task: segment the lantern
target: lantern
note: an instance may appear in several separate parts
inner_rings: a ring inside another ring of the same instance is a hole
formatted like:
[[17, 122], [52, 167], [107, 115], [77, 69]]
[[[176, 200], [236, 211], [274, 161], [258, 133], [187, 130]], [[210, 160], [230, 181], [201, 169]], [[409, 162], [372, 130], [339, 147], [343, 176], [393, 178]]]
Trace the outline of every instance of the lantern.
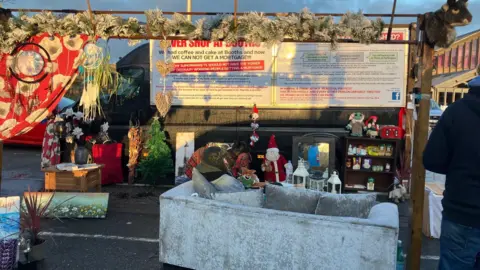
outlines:
[[309, 173], [305, 167], [305, 165], [304, 160], [300, 158], [298, 163], [298, 167], [297, 168], [293, 174], [293, 183], [294, 187], [301, 188], [305, 188], [305, 186], [309, 179]]
[[66, 132], [66, 125], [65, 121], [56, 119], [54, 123], [54, 132], [57, 137], [62, 138], [65, 136]]
[[342, 183], [338, 175], [338, 173], [337, 171], [333, 171], [331, 176], [328, 180], [328, 191], [331, 193], [336, 194], [337, 192], [337, 185], [338, 187], [338, 193], [342, 194], [341, 193]]
[[319, 172], [317, 173], [312, 174], [314, 175], [310, 175], [309, 183], [308, 188], [312, 190], [320, 191], [324, 192], [325, 182], [327, 179], [328, 178], [324, 178], [322, 174]]

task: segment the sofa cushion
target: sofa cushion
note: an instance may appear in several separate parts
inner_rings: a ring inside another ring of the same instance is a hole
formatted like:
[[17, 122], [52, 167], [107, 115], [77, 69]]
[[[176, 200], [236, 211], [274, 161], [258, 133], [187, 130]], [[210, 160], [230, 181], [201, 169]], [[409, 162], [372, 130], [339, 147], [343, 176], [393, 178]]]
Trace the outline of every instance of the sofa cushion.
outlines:
[[305, 189], [293, 188], [285, 187], [269, 184], [265, 188], [266, 200], [265, 204], [265, 208], [283, 211], [297, 212], [298, 213], [314, 214], [318, 201], [319, 197], [322, 192]]
[[222, 192], [238, 192], [245, 191], [245, 188], [243, 184], [238, 180], [230, 175], [226, 174], [223, 175], [217, 179], [211, 182], [215, 189]]
[[232, 204], [248, 206], [253, 207], [262, 208], [264, 203], [264, 196], [263, 189], [257, 189], [253, 190], [248, 190], [241, 192], [218, 192], [213, 196], [214, 200], [225, 202]]
[[370, 194], [340, 194], [322, 193], [319, 198], [317, 208], [316, 206], [315, 214], [319, 215], [332, 216], [350, 217], [363, 218], [367, 218], [371, 209], [375, 203], [376, 199], [376, 194], [372, 193]]
[[195, 168], [192, 171], [192, 177], [193, 187], [194, 191], [198, 194], [199, 197], [211, 199], [213, 196], [218, 190]]

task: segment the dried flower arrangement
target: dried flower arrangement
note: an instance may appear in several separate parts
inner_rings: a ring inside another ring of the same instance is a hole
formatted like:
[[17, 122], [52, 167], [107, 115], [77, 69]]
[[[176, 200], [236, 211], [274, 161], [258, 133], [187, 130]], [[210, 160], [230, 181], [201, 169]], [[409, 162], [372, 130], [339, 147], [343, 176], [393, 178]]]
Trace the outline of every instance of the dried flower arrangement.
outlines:
[[128, 181], [130, 185], [133, 181], [135, 174], [135, 168], [137, 167], [139, 159], [139, 156], [142, 150], [142, 131], [140, 126], [138, 125], [134, 125], [136, 126], [131, 126], [128, 132], [129, 146], [128, 148], [129, 152], [129, 160], [127, 166], [129, 169], [129, 177]]
[[[147, 21], [146, 25], [139, 22], [137, 18], [131, 17], [126, 19], [108, 14], [91, 14], [87, 12], [59, 16], [47, 11], [36, 14], [30, 17], [25, 14], [11, 18], [5, 23], [0, 24], [0, 52], [10, 53], [17, 44], [38, 33], [46, 32], [52, 35], [73, 36], [83, 33], [93, 37], [98, 36], [104, 39], [112, 37], [130, 37], [148, 34], [161, 37], [183, 35], [190, 39], [234, 42], [242, 38], [249, 42], [265, 42], [268, 46], [280, 42], [287, 38], [297, 41], [310, 40], [320, 42], [328, 42], [335, 46], [339, 38], [347, 36], [361, 43], [368, 44], [378, 40], [384, 27], [384, 23], [381, 19], [371, 20], [363, 16], [362, 12], [352, 13], [348, 12], [336, 23], [331, 16], [316, 16], [306, 8], [299, 13], [292, 13], [286, 16], [267, 17], [263, 13], [251, 12], [238, 17], [236, 27], [234, 21], [234, 17], [230, 15], [221, 15], [202, 18], [195, 23], [190, 22], [186, 16], [176, 13], [170, 18], [165, 17], [161, 10], [147, 10], [145, 14]], [[138, 42], [131, 40], [132, 44]]]

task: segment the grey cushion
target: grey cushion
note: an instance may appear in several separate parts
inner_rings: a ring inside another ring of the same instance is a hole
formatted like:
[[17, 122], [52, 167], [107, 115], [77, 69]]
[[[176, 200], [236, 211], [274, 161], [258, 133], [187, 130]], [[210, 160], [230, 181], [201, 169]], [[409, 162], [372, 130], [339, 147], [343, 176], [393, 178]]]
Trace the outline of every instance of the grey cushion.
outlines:
[[248, 190], [241, 192], [229, 192], [231, 193], [219, 192], [215, 193], [214, 200], [225, 202], [233, 204], [253, 207], [262, 208], [264, 203], [264, 196], [263, 189], [257, 189], [255, 190]]
[[245, 187], [244, 186], [240, 181], [233, 177], [227, 174], [224, 174], [219, 178], [211, 182], [215, 189], [222, 192], [236, 192], [245, 191]]
[[315, 210], [317, 206], [319, 197], [322, 192], [305, 189], [297, 188], [285, 187], [274, 185], [268, 184], [265, 188], [266, 200], [265, 204], [265, 208], [283, 211], [297, 212], [299, 213], [314, 214]]
[[353, 217], [360, 218], [367, 218], [371, 208], [372, 208], [375, 203], [376, 199], [376, 194], [373, 193], [369, 194], [336, 194], [324, 193], [320, 195], [317, 206], [314, 214], [320, 215], [331, 216]]
[[213, 194], [215, 194], [218, 190], [207, 180], [205, 178], [195, 167], [192, 171], [192, 177], [193, 187], [195, 191], [199, 196], [199, 197], [211, 199], [213, 198]]

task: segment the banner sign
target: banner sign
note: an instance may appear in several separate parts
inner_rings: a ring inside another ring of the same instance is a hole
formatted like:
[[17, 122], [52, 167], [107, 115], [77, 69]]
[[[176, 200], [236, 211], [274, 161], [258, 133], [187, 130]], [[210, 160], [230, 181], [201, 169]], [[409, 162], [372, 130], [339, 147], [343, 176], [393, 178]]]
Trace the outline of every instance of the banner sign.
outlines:
[[[251, 106], [255, 103], [260, 107], [360, 107], [364, 106], [375, 107], [401, 107], [405, 105], [408, 46], [398, 44], [375, 44], [367, 45], [351, 43], [340, 43], [335, 50], [331, 50], [330, 43], [294, 43], [286, 42], [269, 49], [262, 44], [242, 42], [230, 43], [225, 42], [174, 40], [166, 55], [157, 40], [150, 40], [151, 62], [151, 104], [154, 105], [155, 95], [160, 91], [175, 91], [173, 105], [202, 106]], [[156, 68], [158, 62], [165, 61], [174, 63], [172, 72], [164, 78]], [[390, 40], [408, 40], [408, 29], [393, 29]], [[388, 31], [386, 29], [380, 39], [386, 39]]]
[[243, 105], [250, 106], [255, 102], [260, 106], [271, 106], [272, 98], [271, 88], [273, 72], [272, 51], [261, 44], [256, 44], [241, 42], [233, 43], [219, 42], [178, 40], [180, 41], [172, 41], [172, 47], [167, 51], [167, 56], [175, 65], [173, 72], [167, 76], [165, 82], [163, 77], [157, 71], [155, 65], [158, 61], [164, 61], [164, 52], [159, 46], [159, 41], [151, 41], [152, 84], [151, 99], [151, 104], [154, 104], [155, 94], [159, 91], [164, 91], [164, 86], [167, 91], [176, 91], [173, 105], [222, 106], [239, 106]]
[[407, 52], [404, 45], [389, 45], [373, 44], [369, 45], [349, 44], [342, 44], [334, 51], [330, 50], [330, 44], [320, 43], [282, 43], [279, 48], [276, 72], [277, 72], [275, 95], [277, 105], [300, 106], [307, 104], [312, 107], [326, 107], [330, 106], [341, 107], [355, 106], [388, 107], [402, 107], [405, 103], [405, 88], [406, 84], [405, 77], [406, 69], [405, 56]]

